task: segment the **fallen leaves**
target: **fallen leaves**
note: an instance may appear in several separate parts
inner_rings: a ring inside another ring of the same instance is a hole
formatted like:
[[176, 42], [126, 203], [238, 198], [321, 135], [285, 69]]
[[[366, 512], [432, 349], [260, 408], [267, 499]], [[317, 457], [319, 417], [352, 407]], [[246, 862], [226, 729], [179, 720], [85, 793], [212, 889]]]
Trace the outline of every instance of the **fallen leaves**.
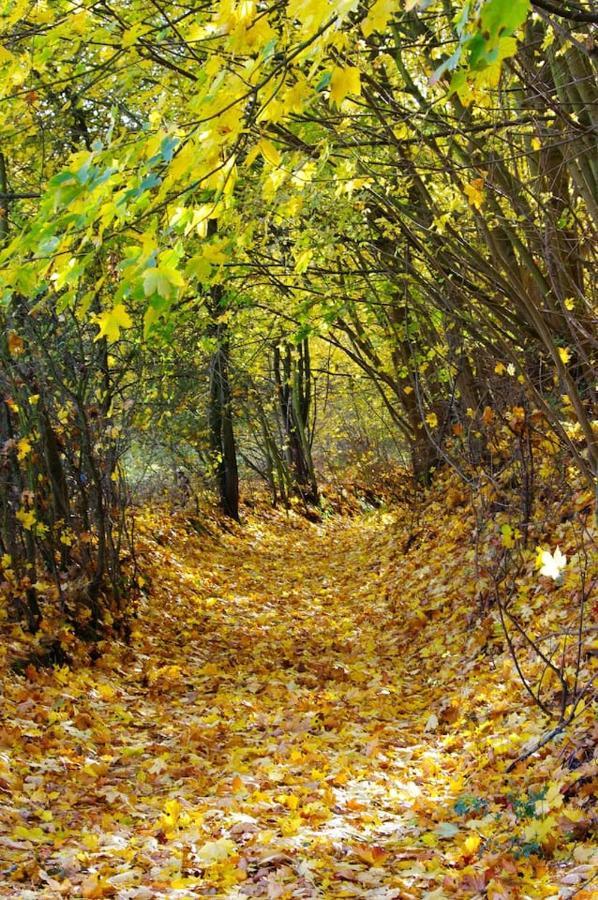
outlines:
[[[6, 897], [111, 897], [134, 900], [199, 896], [308, 898], [325, 897], [408, 898], [553, 896], [570, 888], [581, 898], [593, 864], [592, 828], [591, 704], [579, 710], [578, 732], [507, 776], [506, 765], [544, 728], [520, 683], [492, 616], [474, 625], [469, 618], [477, 588], [470, 575], [472, 517], [465, 497], [447, 505], [453, 482], [430, 495], [417, 542], [403, 554], [409, 509], [312, 524], [291, 513], [260, 512], [240, 529], [208, 538], [189, 535], [182, 517], [166, 520], [163, 511], [142, 511], [138, 553], [152, 590], [141, 597], [132, 645], [108, 644], [94, 665], [2, 676], [8, 724], [0, 730], [0, 791], [6, 812], [0, 827], [0, 864]], [[562, 617], [554, 598], [541, 609], [529, 585], [526, 597], [536, 616]]]

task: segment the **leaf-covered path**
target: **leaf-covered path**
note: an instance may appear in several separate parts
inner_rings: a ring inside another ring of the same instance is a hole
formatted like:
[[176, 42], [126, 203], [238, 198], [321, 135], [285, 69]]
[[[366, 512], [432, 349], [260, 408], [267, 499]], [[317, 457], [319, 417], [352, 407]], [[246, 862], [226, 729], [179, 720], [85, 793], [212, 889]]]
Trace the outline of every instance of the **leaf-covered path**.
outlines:
[[[5, 713], [0, 770], [3, 810], [0, 838], [1, 897], [34, 897], [358, 897], [383, 898], [555, 896], [556, 866], [507, 852], [514, 819], [507, 816], [503, 786], [493, 788], [500, 751], [530, 734], [507, 706], [520, 692], [479, 656], [488, 635], [467, 638], [468, 626], [439, 575], [450, 578], [451, 562], [417, 559], [400, 576], [420, 593], [399, 596], [388, 516], [335, 517], [320, 525], [275, 513], [248, 521], [242, 530], [203, 538], [158, 515], [145, 514], [139, 550], [149, 576], [147, 598], [140, 604], [130, 647], [109, 647], [94, 667], [5, 678]], [[589, 862], [583, 854], [568, 859], [566, 870], [578, 887], [588, 878]], [[493, 713], [485, 714], [485, 701], [491, 688]], [[463, 651], [451, 663], [451, 641]], [[477, 689], [467, 686], [476, 666]], [[558, 789], [555, 814], [563, 812]]]

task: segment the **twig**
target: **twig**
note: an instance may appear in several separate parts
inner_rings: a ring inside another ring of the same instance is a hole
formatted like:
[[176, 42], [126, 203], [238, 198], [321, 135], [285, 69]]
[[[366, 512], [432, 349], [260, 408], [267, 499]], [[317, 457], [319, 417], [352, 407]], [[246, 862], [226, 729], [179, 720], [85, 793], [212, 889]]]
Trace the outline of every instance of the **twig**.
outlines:
[[563, 721], [546, 734], [530, 748], [520, 755], [510, 763], [506, 770], [509, 774], [518, 764], [531, 756], [548, 743], [566, 728], [570, 721]]

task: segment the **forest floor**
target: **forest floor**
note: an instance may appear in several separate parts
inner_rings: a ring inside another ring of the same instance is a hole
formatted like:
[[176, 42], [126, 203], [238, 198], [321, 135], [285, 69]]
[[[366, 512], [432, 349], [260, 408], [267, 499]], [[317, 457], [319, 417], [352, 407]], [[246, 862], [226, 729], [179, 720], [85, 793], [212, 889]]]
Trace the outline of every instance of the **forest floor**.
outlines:
[[592, 897], [591, 790], [591, 723], [582, 712], [577, 729], [507, 773], [507, 765], [548, 727], [521, 687], [492, 616], [473, 621], [469, 513], [463, 509], [442, 520], [432, 503], [411, 538], [399, 513], [373, 512], [309, 522], [293, 512], [247, 514], [243, 527], [203, 536], [160, 511], [142, 514], [138, 552], [147, 580], [129, 646], [114, 642], [93, 665], [3, 676], [4, 722], [0, 729], [0, 897], [191, 898], [200, 896], [286, 898]]

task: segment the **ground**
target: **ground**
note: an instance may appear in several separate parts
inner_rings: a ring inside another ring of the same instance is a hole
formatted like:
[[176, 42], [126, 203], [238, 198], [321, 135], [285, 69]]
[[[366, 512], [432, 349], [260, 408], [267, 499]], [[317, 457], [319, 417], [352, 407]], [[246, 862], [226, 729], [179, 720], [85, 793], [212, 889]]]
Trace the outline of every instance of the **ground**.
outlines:
[[456, 515], [450, 539], [439, 556], [434, 530], [407, 551], [405, 523], [382, 511], [310, 522], [292, 512], [246, 513], [244, 527], [198, 535], [183, 517], [145, 511], [140, 516], [138, 557], [146, 579], [129, 646], [116, 642], [92, 665], [4, 676], [5, 705], [0, 747], [0, 896], [27, 898], [81, 897], [152, 898], [231, 897], [296, 898], [590, 897], [592, 872], [587, 753], [581, 739], [545, 749], [507, 774], [507, 765], [547, 727], [516, 679], [495, 628], [469, 615], [475, 588], [463, 566], [468, 514]]

